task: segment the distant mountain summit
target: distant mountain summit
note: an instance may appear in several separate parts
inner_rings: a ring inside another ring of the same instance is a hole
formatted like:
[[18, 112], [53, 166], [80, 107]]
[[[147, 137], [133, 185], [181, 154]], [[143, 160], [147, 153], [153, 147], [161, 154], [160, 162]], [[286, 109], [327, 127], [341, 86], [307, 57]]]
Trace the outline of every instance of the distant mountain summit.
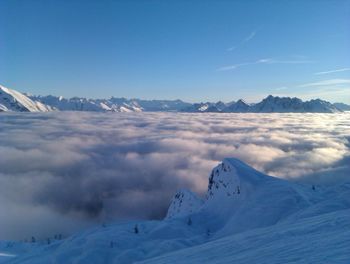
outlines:
[[275, 97], [270, 95], [264, 99], [259, 103], [252, 106], [248, 111], [253, 112], [262, 112], [266, 113], [273, 112], [294, 112], [301, 113], [305, 112], [326, 113], [331, 113], [342, 112], [337, 107], [326, 101], [320, 100], [321, 99], [312, 100], [304, 102], [300, 99], [295, 97], [294, 98], [286, 97]]
[[317, 99], [303, 102], [300, 98], [281, 97], [269, 95], [260, 102], [255, 104], [250, 104], [246, 103], [242, 98], [236, 102], [226, 103], [224, 108], [220, 103], [220, 109], [216, 103], [209, 103], [211, 102], [193, 104], [193, 105], [183, 110], [185, 112], [211, 112], [234, 113], [248, 113], [246, 112], [255, 113], [308, 113], [306, 112], [315, 113], [333, 113], [342, 112], [343, 110], [339, 108], [335, 105], [323, 100]]
[[228, 112], [234, 112], [238, 113], [243, 112], [241, 113], [247, 112], [249, 111], [250, 105], [243, 100], [244, 99], [239, 99], [238, 101], [231, 104], [226, 107], [228, 108], [224, 109]]
[[112, 97], [108, 99], [89, 99], [81, 97], [64, 98], [61, 96], [35, 96], [25, 94], [0, 86], [0, 111], [23, 111], [36, 112], [57, 110], [60, 111], [82, 111], [105, 112], [168, 112], [215, 113], [335, 113], [350, 110], [350, 106], [342, 103], [331, 104], [331, 103], [320, 99], [316, 99], [305, 102], [298, 98], [282, 97], [269, 95], [260, 102], [255, 104], [248, 104], [242, 98], [236, 102], [225, 103], [221, 101], [215, 102], [188, 103], [180, 100], [148, 100], [120, 98]]

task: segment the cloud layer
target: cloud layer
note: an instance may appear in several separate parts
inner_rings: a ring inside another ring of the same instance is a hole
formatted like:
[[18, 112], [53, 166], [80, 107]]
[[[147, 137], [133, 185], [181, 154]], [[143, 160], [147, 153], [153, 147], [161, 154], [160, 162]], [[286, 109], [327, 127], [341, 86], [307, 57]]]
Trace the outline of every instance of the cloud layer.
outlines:
[[212, 114], [165, 113], [101, 113], [58, 112], [41, 114], [22, 114], [12, 113], [0, 114], [0, 239], [21, 239], [34, 235], [42, 237], [60, 233], [66, 234], [90, 224], [117, 219], [142, 218], [163, 218], [171, 197], [177, 188], [190, 188], [202, 195], [206, 191], [208, 175], [212, 167], [225, 157], [238, 157], [257, 169], [274, 176], [318, 184], [333, 184], [350, 180], [350, 115], [346, 113], [340, 114]]

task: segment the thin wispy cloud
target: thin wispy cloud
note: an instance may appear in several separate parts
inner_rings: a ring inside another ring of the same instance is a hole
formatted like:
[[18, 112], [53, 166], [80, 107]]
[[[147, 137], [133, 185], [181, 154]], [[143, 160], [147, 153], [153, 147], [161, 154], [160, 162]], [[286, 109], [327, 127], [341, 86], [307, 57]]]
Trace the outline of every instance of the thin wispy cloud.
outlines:
[[273, 90], [277, 91], [281, 91], [286, 90], [289, 88], [285, 86], [281, 86], [283, 87], [278, 87]]
[[251, 34], [246, 38], [245, 38], [244, 42], [247, 42], [254, 38], [256, 34], [256, 31], [255, 31], [251, 32]]
[[331, 70], [327, 71], [323, 71], [314, 73], [316, 75], [322, 75], [335, 73], [339, 72], [350, 71], [350, 68], [342, 68], [340, 69]]
[[340, 85], [345, 85], [350, 84], [350, 79], [327, 79], [329, 80], [325, 80], [317, 82], [308, 83], [297, 86], [299, 87], [312, 87], [323, 86]]
[[257, 30], [252, 31], [246, 38], [244, 38], [238, 45], [234, 46], [233, 46], [227, 49], [228, 52], [229, 50], [229, 52], [234, 50], [246, 43], [253, 39], [256, 36]]
[[265, 58], [255, 61], [236, 64], [225, 66], [218, 68], [217, 71], [223, 71], [234, 70], [239, 68], [245, 66], [260, 64], [303, 64], [314, 63], [314, 61], [308, 60], [283, 60], [271, 58]]

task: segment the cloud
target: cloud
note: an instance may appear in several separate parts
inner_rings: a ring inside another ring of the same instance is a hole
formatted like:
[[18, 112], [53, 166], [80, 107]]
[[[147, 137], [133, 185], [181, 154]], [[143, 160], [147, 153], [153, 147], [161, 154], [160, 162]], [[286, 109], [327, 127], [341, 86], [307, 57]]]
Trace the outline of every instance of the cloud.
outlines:
[[255, 30], [253, 31], [238, 44], [237, 46], [233, 46], [227, 49], [227, 51], [231, 52], [232, 51], [233, 51], [239, 47], [253, 39], [256, 36], [257, 30]]
[[0, 239], [22, 239], [32, 236], [45, 237], [60, 233], [67, 234], [92, 224], [119, 219], [158, 219], [164, 216], [172, 195], [179, 188], [189, 188], [203, 195], [206, 191], [210, 170], [224, 157], [237, 157], [259, 170], [278, 177], [319, 184], [339, 183], [350, 179], [350, 153], [349, 114], [233, 114], [143, 113], [115, 113], [57, 112], [29, 114], [3, 113], [0, 117]]
[[244, 41], [247, 42], [254, 38], [256, 34], [256, 31], [254, 31], [250, 33], [250, 35], [245, 38]]
[[350, 84], [350, 79], [327, 79], [329, 80], [325, 80], [317, 82], [308, 83], [300, 85], [298, 86], [301, 87], [309, 87], [326, 86], [345, 85]]
[[217, 71], [225, 71], [234, 70], [244, 66], [254, 65], [261, 64], [305, 64], [314, 63], [314, 61], [308, 60], [283, 60], [271, 58], [264, 58], [255, 61], [236, 64], [225, 66], [218, 68], [217, 67]]
[[313, 73], [316, 75], [322, 75], [335, 73], [339, 72], [350, 71], [350, 68], [342, 68], [333, 70], [319, 72]]

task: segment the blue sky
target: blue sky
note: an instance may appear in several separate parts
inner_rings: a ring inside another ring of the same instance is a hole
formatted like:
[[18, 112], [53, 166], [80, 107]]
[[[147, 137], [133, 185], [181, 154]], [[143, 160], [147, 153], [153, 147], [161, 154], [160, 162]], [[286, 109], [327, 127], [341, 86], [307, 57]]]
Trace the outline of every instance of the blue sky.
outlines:
[[251, 102], [259, 100], [269, 94], [295, 96], [307, 99], [319, 97], [327, 100], [350, 103], [350, 0], [326, 1], [188, 1], [102, 1], [2, 0], [0, 4], [0, 83], [7, 87], [30, 93], [44, 95], [48, 94], [100, 98], [115, 96], [120, 97], [154, 99], [181, 99], [189, 101], [228, 101], [244, 98]]

